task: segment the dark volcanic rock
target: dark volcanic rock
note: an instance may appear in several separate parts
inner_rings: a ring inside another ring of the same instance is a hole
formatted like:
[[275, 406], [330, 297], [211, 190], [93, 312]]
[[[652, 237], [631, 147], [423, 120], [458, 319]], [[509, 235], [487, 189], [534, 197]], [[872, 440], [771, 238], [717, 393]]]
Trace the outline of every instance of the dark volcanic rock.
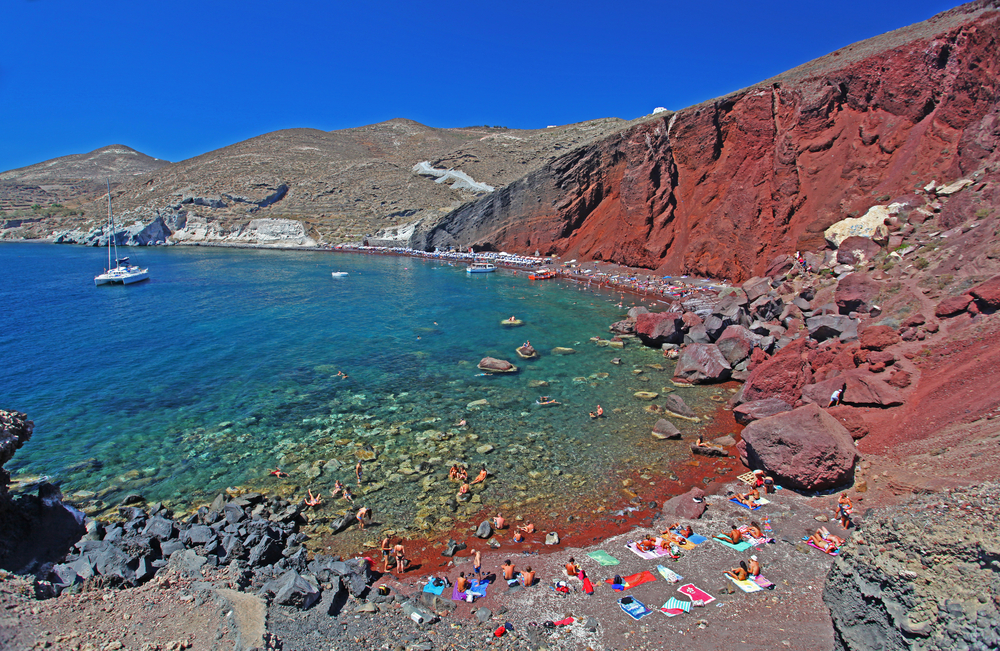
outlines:
[[741, 424], [745, 424], [791, 410], [792, 406], [779, 398], [772, 397], [760, 400], [748, 402], [744, 403], [733, 410], [733, 414], [736, 421]]
[[872, 301], [877, 295], [879, 290], [879, 284], [864, 273], [852, 273], [840, 280], [835, 291], [835, 301], [841, 314], [845, 315], [854, 312], [868, 311]]
[[659, 346], [665, 343], [680, 343], [682, 339], [682, 331], [683, 325], [682, 314], [675, 312], [667, 312], [663, 313], [653, 313], [639, 314], [636, 319], [635, 332], [646, 345]]
[[865, 514], [863, 530], [852, 535], [833, 563], [824, 585], [823, 599], [829, 609], [835, 630], [837, 650], [1000, 649], [1000, 616], [997, 606], [1000, 595], [996, 580], [996, 558], [996, 531], [1000, 523], [1000, 486], [992, 482], [960, 490], [915, 497], [897, 507], [872, 509]]
[[742, 440], [745, 444], [746, 455], [750, 468], [759, 468], [779, 479], [782, 485], [807, 490], [822, 490], [843, 485], [852, 479], [857, 453], [850, 433], [835, 419], [816, 405], [807, 405], [788, 412], [753, 422], [742, 431]]
[[0, 510], [3, 506], [3, 501], [7, 495], [7, 487], [9, 480], [9, 472], [3, 469], [3, 465], [13, 457], [14, 453], [31, 438], [34, 422], [27, 420], [26, 414], [14, 411], [0, 410]]
[[851, 236], [844, 239], [841, 243], [837, 251], [837, 262], [840, 264], [852, 265], [861, 264], [871, 261], [881, 250], [881, 246], [869, 238], [857, 236]]
[[726, 328], [716, 342], [717, 347], [730, 366], [734, 366], [748, 357], [753, 349], [754, 345], [754, 336], [748, 329], [740, 325], [734, 325]]
[[715, 344], [695, 344], [686, 345], [678, 359], [673, 378], [676, 382], [684, 382], [694, 384], [701, 384], [727, 380], [732, 369]]

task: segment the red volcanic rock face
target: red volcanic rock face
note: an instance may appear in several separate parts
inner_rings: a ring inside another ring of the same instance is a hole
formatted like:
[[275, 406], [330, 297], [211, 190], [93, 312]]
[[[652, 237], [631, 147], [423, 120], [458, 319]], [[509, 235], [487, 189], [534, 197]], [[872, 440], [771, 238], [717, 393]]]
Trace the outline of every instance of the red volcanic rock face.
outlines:
[[694, 343], [685, 346], [678, 359], [673, 378], [675, 381], [696, 384], [709, 383], [728, 379], [731, 369], [730, 365], [715, 344]]
[[808, 364], [804, 358], [806, 339], [800, 338], [787, 345], [771, 358], [757, 365], [747, 379], [742, 390], [742, 401], [749, 402], [770, 398], [778, 398], [790, 405], [794, 405], [801, 396], [803, 386], [807, 384]]
[[784, 273], [791, 261], [771, 264], [778, 256], [824, 248], [823, 230], [852, 213], [864, 213], [880, 196], [905, 197], [928, 180], [952, 181], [1000, 160], [995, 134], [998, 115], [995, 97], [1000, 96], [1000, 13], [980, 5], [965, 5], [924, 23], [845, 48], [775, 78], [714, 101], [642, 121], [613, 136], [554, 161], [545, 168], [455, 211], [419, 244], [430, 247], [462, 241], [491, 245], [510, 251], [540, 251], [570, 257], [611, 261], [677, 275], [687, 273], [739, 281], [766, 273]]
[[835, 301], [841, 314], [866, 310], [870, 307], [871, 302], [878, 293], [879, 284], [863, 273], [853, 273], [840, 280], [835, 291]]
[[881, 246], [869, 238], [856, 236], [850, 236], [842, 241], [837, 251], [837, 262], [841, 264], [853, 265], [870, 261], [881, 251]]

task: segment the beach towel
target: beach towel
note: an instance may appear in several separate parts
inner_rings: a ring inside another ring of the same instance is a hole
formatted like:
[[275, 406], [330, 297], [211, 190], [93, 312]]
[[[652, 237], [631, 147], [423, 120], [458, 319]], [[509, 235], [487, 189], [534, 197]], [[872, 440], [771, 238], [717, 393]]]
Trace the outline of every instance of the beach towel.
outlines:
[[839, 549], [834, 549], [833, 551], [827, 552], [823, 549], [810, 540], [811, 539], [807, 536], [802, 538], [808, 545], [812, 547], [830, 555], [835, 556], [839, 555]]
[[617, 600], [620, 607], [624, 612], [634, 619], [637, 620], [653, 612], [634, 597], [628, 596]]
[[743, 591], [747, 593], [757, 592], [762, 590], [762, 588], [754, 582], [750, 580], [738, 580], [726, 573], [727, 578]]
[[776, 586], [767, 579], [761, 575], [752, 578], [753, 581], [763, 589], [772, 589]]
[[692, 599], [693, 605], [707, 605], [716, 599], [709, 594], [701, 590], [692, 584], [688, 583], [678, 588], [678, 591], [686, 595]]
[[643, 551], [638, 548], [636, 542], [630, 542], [625, 545], [627, 549], [628, 549], [641, 558], [648, 560], [652, 560], [658, 558], [657, 554], [653, 551]]
[[692, 605], [691, 601], [677, 599], [677, 598], [672, 597], [659, 609], [670, 618], [684, 613], [690, 612]]
[[657, 569], [660, 575], [666, 580], [671, 583], [676, 583], [683, 579], [683, 577], [675, 572], [667, 568], [662, 565], [657, 565]]
[[607, 579], [605, 582], [612, 585], [613, 588], [618, 591], [632, 588], [647, 582], [656, 581], [655, 577], [649, 570], [622, 578], [624, 582], [619, 589], [612, 579]]
[[440, 596], [443, 594], [445, 587], [447, 587], [445, 582], [441, 581], [440, 585], [434, 585], [435, 579], [432, 578], [430, 582], [424, 587], [423, 592], [424, 592]]
[[[729, 501], [743, 508], [750, 510], [756, 510], [761, 507], [757, 504], [752, 508], [734, 498], [730, 498]], [[758, 502], [759, 504], [759, 499]]]
[[728, 547], [736, 551], [744, 551], [750, 548], [752, 546], [749, 542], [741, 540], [741, 542], [736, 545], [734, 545], [730, 542], [722, 540], [718, 538], [713, 538], [713, 540], [718, 543]]
[[764, 537], [757, 538], [749, 534], [750, 525], [741, 525], [738, 529], [743, 536], [743, 540], [750, 543], [751, 546], [759, 546], [768, 543], [774, 542], [774, 538]]
[[[679, 543], [675, 543], [679, 548], [688, 551], [695, 549], [697, 543], [693, 543], [686, 539], [684, 539]], [[663, 555], [669, 555], [668, 553]]]
[[466, 591], [469, 593], [477, 597], [485, 597], [486, 595], [487, 589], [489, 582], [485, 580], [480, 580], [472, 583], [471, 587]]
[[459, 592], [456, 584], [453, 589], [452, 600], [461, 601], [468, 601], [468, 596], [466, 592]]
[[611, 566], [619, 564], [619, 560], [614, 557], [607, 552], [602, 550], [597, 550], [588, 554], [589, 557], [597, 561], [601, 566]]
[[568, 617], [561, 620], [553, 622], [554, 626], [566, 626], [571, 624], [575, 621], [573, 617]]
[[687, 536], [687, 541], [695, 545], [699, 545], [709, 540], [705, 537], [700, 535], [694, 534], [688, 537]]

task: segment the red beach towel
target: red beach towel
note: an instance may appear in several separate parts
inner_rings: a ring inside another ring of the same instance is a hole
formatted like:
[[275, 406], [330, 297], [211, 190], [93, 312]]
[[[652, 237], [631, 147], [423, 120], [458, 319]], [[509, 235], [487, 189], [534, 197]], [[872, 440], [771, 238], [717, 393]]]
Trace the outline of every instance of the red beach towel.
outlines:
[[[629, 589], [647, 582], [656, 581], [656, 578], [649, 570], [625, 577], [623, 577], [624, 584], [623, 589]], [[614, 585], [613, 579], [607, 579], [606, 583]]]

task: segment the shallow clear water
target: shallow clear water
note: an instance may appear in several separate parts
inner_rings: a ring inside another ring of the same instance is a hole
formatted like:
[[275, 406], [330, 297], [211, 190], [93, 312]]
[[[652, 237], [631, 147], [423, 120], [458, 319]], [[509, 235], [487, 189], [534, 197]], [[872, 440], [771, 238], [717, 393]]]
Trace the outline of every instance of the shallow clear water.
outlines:
[[[0, 244], [0, 300], [4, 306], [0, 342], [0, 407], [26, 412], [36, 423], [35, 435], [8, 466], [22, 476], [44, 473], [96, 510], [114, 505], [128, 491], [183, 507], [207, 499], [228, 486], [248, 484], [294, 494], [353, 478], [356, 459], [365, 458], [365, 503], [437, 527], [484, 503], [512, 503], [602, 491], [622, 473], [639, 467], [663, 473], [686, 449], [683, 443], [651, 440], [649, 431], [656, 419], [632, 393], [668, 388], [672, 362], [632, 341], [622, 350], [596, 346], [590, 337], [608, 338], [607, 325], [623, 317], [618, 294], [587, 290], [559, 281], [533, 281], [505, 272], [469, 276], [463, 267], [407, 258], [346, 254], [181, 247], [133, 250], [134, 261], [150, 268], [151, 281], [131, 286], [94, 286], [92, 278], [103, 269], [107, 254], [100, 249], [32, 243]], [[495, 475], [471, 505], [456, 505], [446, 469], [457, 461], [476, 469], [484, 462]], [[514, 375], [479, 377], [476, 363], [486, 355], [509, 360], [521, 369]], [[701, 414], [712, 412], [711, 389], [684, 389], [683, 397]], [[542, 354], [539, 360], [521, 361], [513, 351], [527, 339]], [[559, 406], [535, 406], [540, 394], [557, 398]], [[292, 477], [281, 481], [267, 473], [278, 465]], [[520, 328], [500, 325], [511, 314], [525, 321]], [[594, 421], [587, 414], [601, 403], [607, 417]], [[693, 432], [696, 425], [678, 420], [682, 432]], [[573, 354], [553, 354], [554, 347], [572, 348]], [[331, 278], [331, 271], [349, 271], [347, 278]]]

